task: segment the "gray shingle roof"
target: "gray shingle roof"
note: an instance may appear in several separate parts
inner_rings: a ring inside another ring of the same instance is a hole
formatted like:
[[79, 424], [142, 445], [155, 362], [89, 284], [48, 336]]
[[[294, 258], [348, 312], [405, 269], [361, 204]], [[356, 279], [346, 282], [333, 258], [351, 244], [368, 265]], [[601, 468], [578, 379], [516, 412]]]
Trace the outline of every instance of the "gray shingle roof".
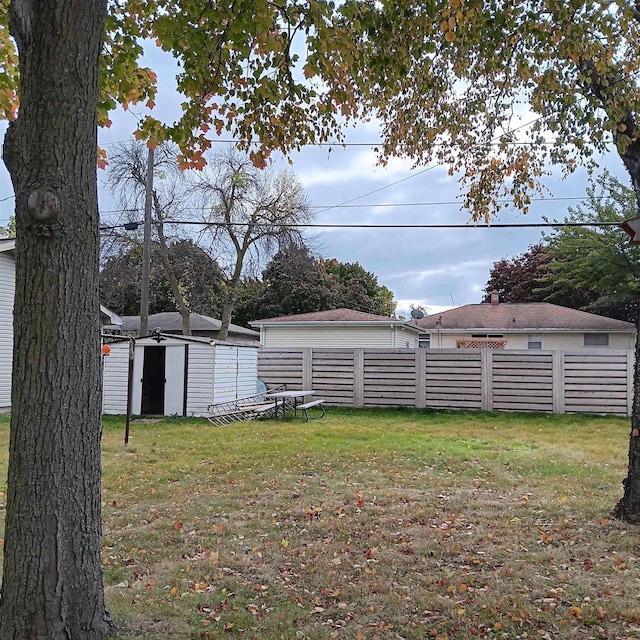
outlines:
[[252, 321], [250, 324], [254, 325], [259, 324], [300, 322], [375, 322], [388, 323], [392, 322], [396, 323], [404, 321], [394, 318], [377, 315], [346, 308], [340, 308], [329, 310], [269, 318]]
[[549, 330], [608, 331], [634, 331], [635, 324], [557, 305], [543, 302], [541, 303], [507, 303], [493, 304], [487, 303], [466, 305], [440, 313], [427, 316], [417, 322], [418, 326], [424, 329], [481, 329], [510, 330]]
[[[163, 332], [182, 331], [182, 319], [179, 312], [163, 312], [149, 315], [148, 322], [149, 331], [159, 327]], [[190, 316], [190, 325], [192, 331], [219, 331], [221, 326], [221, 321], [201, 314], [192, 313]], [[138, 330], [140, 325], [140, 316], [121, 316], [125, 323], [120, 328], [125, 331]], [[254, 338], [259, 338], [259, 334], [253, 330], [233, 324], [229, 324], [229, 333], [245, 335]]]

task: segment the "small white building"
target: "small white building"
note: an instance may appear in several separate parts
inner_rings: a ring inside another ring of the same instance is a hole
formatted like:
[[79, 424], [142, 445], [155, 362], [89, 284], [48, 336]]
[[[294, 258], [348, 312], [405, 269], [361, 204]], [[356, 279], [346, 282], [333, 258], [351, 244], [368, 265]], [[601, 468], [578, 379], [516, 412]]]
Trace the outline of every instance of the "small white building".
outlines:
[[370, 348], [416, 348], [421, 330], [402, 319], [392, 318], [343, 308], [338, 309], [285, 316], [252, 321], [250, 325], [260, 330], [260, 344], [264, 347], [305, 347]]
[[0, 240], [0, 411], [8, 411], [11, 403], [11, 387], [13, 344], [13, 310], [15, 290], [15, 240]]
[[127, 396], [131, 351], [133, 356], [131, 384], [132, 396], [131, 412], [135, 415], [157, 415], [202, 416], [208, 413], [207, 406], [215, 402], [224, 402], [255, 395], [257, 386], [257, 346], [215, 342], [207, 338], [161, 334], [157, 336], [138, 339], [133, 343], [127, 339], [117, 342], [109, 342], [110, 352], [103, 357], [103, 413], [108, 414], [127, 414]]

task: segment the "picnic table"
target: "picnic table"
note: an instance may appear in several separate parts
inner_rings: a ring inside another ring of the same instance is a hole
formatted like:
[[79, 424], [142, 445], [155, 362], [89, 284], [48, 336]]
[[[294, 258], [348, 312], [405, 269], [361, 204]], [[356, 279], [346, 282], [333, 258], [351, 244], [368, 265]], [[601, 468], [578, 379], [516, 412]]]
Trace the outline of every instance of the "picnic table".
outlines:
[[286, 407], [288, 401], [293, 403], [294, 416], [297, 416], [298, 409], [302, 410], [305, 419], [308, 420], [307, 410], [312, 407], [318, 407], [323, 411], [320, 417], [324, 416], [324, 399], [316, 399], [306, 402], [298, 403], [300, 399], [304, 400], [306, 397], [315, 395], [315, 390], [287, 390], [268, 393], [264, 397], [275, 401], [276, 405], [274, 413], [274, 419], [278, 417], [279, 408], [282, 408], [283, 419], [286, 420]]

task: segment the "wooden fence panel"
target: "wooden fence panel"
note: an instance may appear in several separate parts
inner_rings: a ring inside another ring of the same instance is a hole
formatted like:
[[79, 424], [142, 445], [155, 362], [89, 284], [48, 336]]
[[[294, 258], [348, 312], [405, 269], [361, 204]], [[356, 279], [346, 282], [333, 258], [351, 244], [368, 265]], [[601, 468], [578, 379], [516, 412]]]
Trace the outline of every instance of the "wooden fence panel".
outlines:
[[432, 349], [428, 350], [398, 349], [283, 348], [279, 349], [260, 349], [258, 375], [269, 387], [284, 384], [291, 389], [311, 387], [331, 405], [360, 407], [365, 406], [403, 406], [454, 409], [472, 409], [630, 415], [633, 390], [633, 351], [613, 349], [562, 351]]
[[258, 378], [265, 382], [268, 388], [284, 384], [289, 389], [301, 389], [303, 385], [303, 353], [302, 349], [280, 349], [276, 350], [260, 350], [258, 360]]
[[492, 402], [494, 410], [529, 411], [553, 412], [554, 406], [553, 356], [551, 352], [539, 352], [535, 353], [519, 351], [506, 351], [492, 352]]
[[470, 409], [482, 409], [483, 390], [482, 386], [482, 357], [479, 351], [439, 350], [428, 350], [426, 356], [426, 404], [427, 408]]
[[416, 386], [415, 382], [416, 368], [416, 355], [414, 349], [366, 349], [363, 355], [363, 406], [416, 406]]
[[324, 398], [328, 404], [339, 406], [354, 406], [354, 349], [314, 349], [312, 356], [312, 387], [316, 392], [317, 396]]
[[627, 415], [629, 410], [628, 370], [631, 365], [628, 352], [607, 350], [602, 350], [596, 353], [566, 353], [564, 359], [565, 381], [565, 412], [570, 413], [583, 413], [588, 412]]

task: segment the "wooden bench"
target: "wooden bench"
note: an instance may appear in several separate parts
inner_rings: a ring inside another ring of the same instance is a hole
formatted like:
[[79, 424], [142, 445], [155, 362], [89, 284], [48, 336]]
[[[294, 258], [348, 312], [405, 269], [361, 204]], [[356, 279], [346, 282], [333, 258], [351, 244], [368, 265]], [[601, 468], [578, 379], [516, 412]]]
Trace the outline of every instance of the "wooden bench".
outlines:
[[304, 416], [305, 420], [309, 420], [307, 409], [314, 407], [318, 407], [322, 411], [321, 415], [316, 418], [317, 419], [324, 417], [325, 413], [324, 405], [325, 399], [316, 399], [309, 402], [302, 404], [298, 404], [296, 408], [297, 409], [301, 410]]

